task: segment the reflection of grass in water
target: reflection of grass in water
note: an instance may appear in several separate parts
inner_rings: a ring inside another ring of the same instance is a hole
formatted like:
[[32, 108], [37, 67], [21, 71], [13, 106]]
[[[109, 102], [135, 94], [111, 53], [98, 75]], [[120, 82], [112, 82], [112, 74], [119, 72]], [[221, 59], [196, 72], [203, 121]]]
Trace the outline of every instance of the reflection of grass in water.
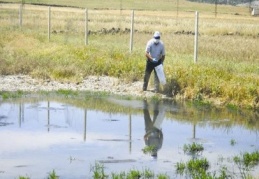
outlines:
[[0, 97], [3, 99], [10, 99], [11, 97], [11, 99], [15, 98], [19, 98], [23, 96], [23, 95], [26, 93], [22, 91], [12, 92], [4, 91], [0, 91]]
[[[115, 98], [125, 100], [130, 100], [134, 99], [139, 100], [144, 100], [140, 97], [114, 95], [109, 92], [87, 91], [79, 92], [75, 92], [71, 90], [61, 90], [57, 91], [40, 91], [35, 93], [33, 92], [16, 91], [14, 92], [6, 92], [4, 91], [0, 92], [0, 99], [8, 99], [12, 98], [12, 101], [20, 102], [21, 100], [23, 103], [30, 102], [35, 102], [43, 98], [47, 101], [55, 101], [65, 103], [81, 108], [97, 109], [108, 112], [122, 112], [128, 115], [129, 108], [113, 103], [108, 102], [106, 98]], [[200, 116], [205, 114], [208, 121], [211, 121], [210, 125], [216, 128], [221, 127], [228, 129], [237, 124], [241, 125], [250, 130], [255, 130], [259, 129], [259, 123], [254, 112], [249, 110], [243, 110], [239, 109], [238, 111], [229, 110], [229, 108], [216, 108], [212, 107], [210, 108], [199, 106], [198, 107], [194, 104], [190, 102], [186, 103], [179, 103], [172, 100], [172, 105], [176, 104], [175, 105], [179, 107], [179, 112], [176, 113], [171, 111], [166, 113], [167, 118], [183, 122], [197, 122], [201, 121]], [[132, 108], [130, 110], [141, 114], [143, 110]], [[150, 101], [157, 101], [159, 100], [164, 101], [155, 95]], [[165, 100], [165, 103], [167, 106], [170, 102]], [[227, 120], [219, 121], [219, 119], [229, 119]], [[246, 120], [244, 119], [243, 115], [247, 116]], [[34, 98], [30, 98], [31, 95]], [[206, 122], [207, 120], [203, 121]]]
[[67, 97], [70, 96], [77, 96], [78, 94], [78, 92], [71, 90], [67, 90], [61, 89], [57, 91], [57, 93], [63, 95]]

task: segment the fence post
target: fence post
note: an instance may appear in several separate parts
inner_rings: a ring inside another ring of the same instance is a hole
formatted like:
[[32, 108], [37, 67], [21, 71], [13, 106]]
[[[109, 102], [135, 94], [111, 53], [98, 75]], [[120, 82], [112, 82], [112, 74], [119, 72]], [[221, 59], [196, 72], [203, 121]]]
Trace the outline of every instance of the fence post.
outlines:
[[19, 8], [19, 26], [22, 27], [22, 15], [23, 5], [21, 4]]
[[194, 63], [198, 62], [197, 61], [198, 55], [198, 33], [199, 35], [198, 28], [198, 24], [199, 16], [199, 12], [196, 11], [195, 18], [195, 32], [194, 47]]
[[48, 40], [50, 41], [51, 25], [51, 8], [49, 5], [48, 10]]
[[85, 45], [88, 45], [88, 11], [89, 10], [85, 9]]
[[132, 10], [131, 23], [130, 39], [130, 54], [132, 52], [133, 48], [133, 42], [134, 28], [134, 10]]

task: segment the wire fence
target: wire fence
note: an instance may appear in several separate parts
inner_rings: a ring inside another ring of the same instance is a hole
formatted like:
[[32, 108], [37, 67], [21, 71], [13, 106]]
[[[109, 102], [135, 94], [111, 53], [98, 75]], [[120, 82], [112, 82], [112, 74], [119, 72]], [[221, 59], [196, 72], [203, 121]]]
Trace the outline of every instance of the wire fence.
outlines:
[[[98, 48], [110, 46], [119, 48], [126, 51], [130, 51], [134, 48], [134, 51], [143, 51], [147, 41], [151, 38], [154, 31], [159, 30], [162, 34], [162, 38], [167, 48], [173, 54], [193, 54], [194, 47], [195, 23], [195, 12], [192, 11], [182, 12], [180, 16], [175, 12], [167, 11], [152, 11], [109, 9], [90, 9], [62, 7], [55, 7], [34, 5], [6, 4], [0, 4], [0, 30], [9, 30], [18, 29], [35, 34], [43, 41], [59, 42], [63, 43], [79, 45], [92, 44], [98, 44]], [[216, 18], [213, 13], [200, 13], [199, 20], [199, 46], [207, 50], [199, 50], [199, 54], [207, 56], [209, 50], [210, 55], [221, 50], [214, 50], [224, 46], [222, 40], [220, 43], [212, 43], [212, 39], [218, 41], [213, 37], [218, 36], [235, 35], [240, 42], [244, 36], [257, 38], [259, 29], [258, 20], [249, 16], [241, 16], [233, 14], [227, 16], [224, 14], [218, 14]], [[231, 43], [240, 44], [234, 42], [233, 38], [228, 39], [224, 38], [224, 43]], [[131, 14], [134, 12], [134, 20]], [[208, 49], [208, 42], [210, 48]]]
[[[88, 42], [92, 40], [90, 36], [103, 35], [113, 35], [126, 37], [123, 44], [130, 46], [130, 51], [133, 47], [132, 45], [133, 33], [137, 42], [139, 33], [151, 36], [150, 35], [155, 31], [160, 29], [164, 33], [173, 33], [177, 32], [182, 33], [193, 33], [194, 25], [194, 18], [195, 14], [192, 12], [186, 14], [185, 20], [178, 21], [178, 17], [170, 12], [161, 13], [156, 11], [144, 11], [122, 10], [97, 10], [91, 9], [91, 10], [79, 8], [70, 8], [29, 5], [11, 4], [1, 4], [0, 8], [1, 10], [1, 16], [0, 18], [1, 28], [19, 28], [29, 30], [36, 33], [36, 32], [50, 41], [62, 41], [66, 43], [70, 42], [83, 43], [88, 44]], [[119, 40], [118, 38], [110, 37], [114, 41]], [[183, 32], [183, 28], [186, 30]]]

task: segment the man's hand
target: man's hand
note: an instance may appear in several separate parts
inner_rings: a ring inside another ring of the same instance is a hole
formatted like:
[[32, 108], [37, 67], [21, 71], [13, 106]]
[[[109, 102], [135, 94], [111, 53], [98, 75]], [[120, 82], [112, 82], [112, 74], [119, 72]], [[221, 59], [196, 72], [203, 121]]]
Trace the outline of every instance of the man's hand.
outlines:
[[152, 62], [155, 63], [159, 62], [158, 61], [156, 58], [152, 58]]

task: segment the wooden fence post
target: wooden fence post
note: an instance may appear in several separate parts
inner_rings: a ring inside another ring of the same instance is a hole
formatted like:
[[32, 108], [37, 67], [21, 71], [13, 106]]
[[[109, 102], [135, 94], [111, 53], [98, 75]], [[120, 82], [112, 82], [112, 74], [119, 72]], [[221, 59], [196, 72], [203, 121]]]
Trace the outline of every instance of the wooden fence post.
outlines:
[[22, 27], [22, 15], [23, 5], [21, 4], [19, 8], [19, 26]]
[[130, 39], [130, 54], [132, 52], [133, 48], [133, 42], [134, 28], [134, 10], [132, 10], [131, 23]]
[[196, 10], [195, 17], [195, 32], [194, 47], [194, 63], [196, 63], [198, 58], [198, 36], [199, 32], [198, 31], [198, 26], [199, 14]]
[[51, 8], [49, 5], [48, 10], [48, 40], [50, 41], [51, 25]]
[[88, 45], [88, 11], [89, 10], [85, 9], [85, 45]]

